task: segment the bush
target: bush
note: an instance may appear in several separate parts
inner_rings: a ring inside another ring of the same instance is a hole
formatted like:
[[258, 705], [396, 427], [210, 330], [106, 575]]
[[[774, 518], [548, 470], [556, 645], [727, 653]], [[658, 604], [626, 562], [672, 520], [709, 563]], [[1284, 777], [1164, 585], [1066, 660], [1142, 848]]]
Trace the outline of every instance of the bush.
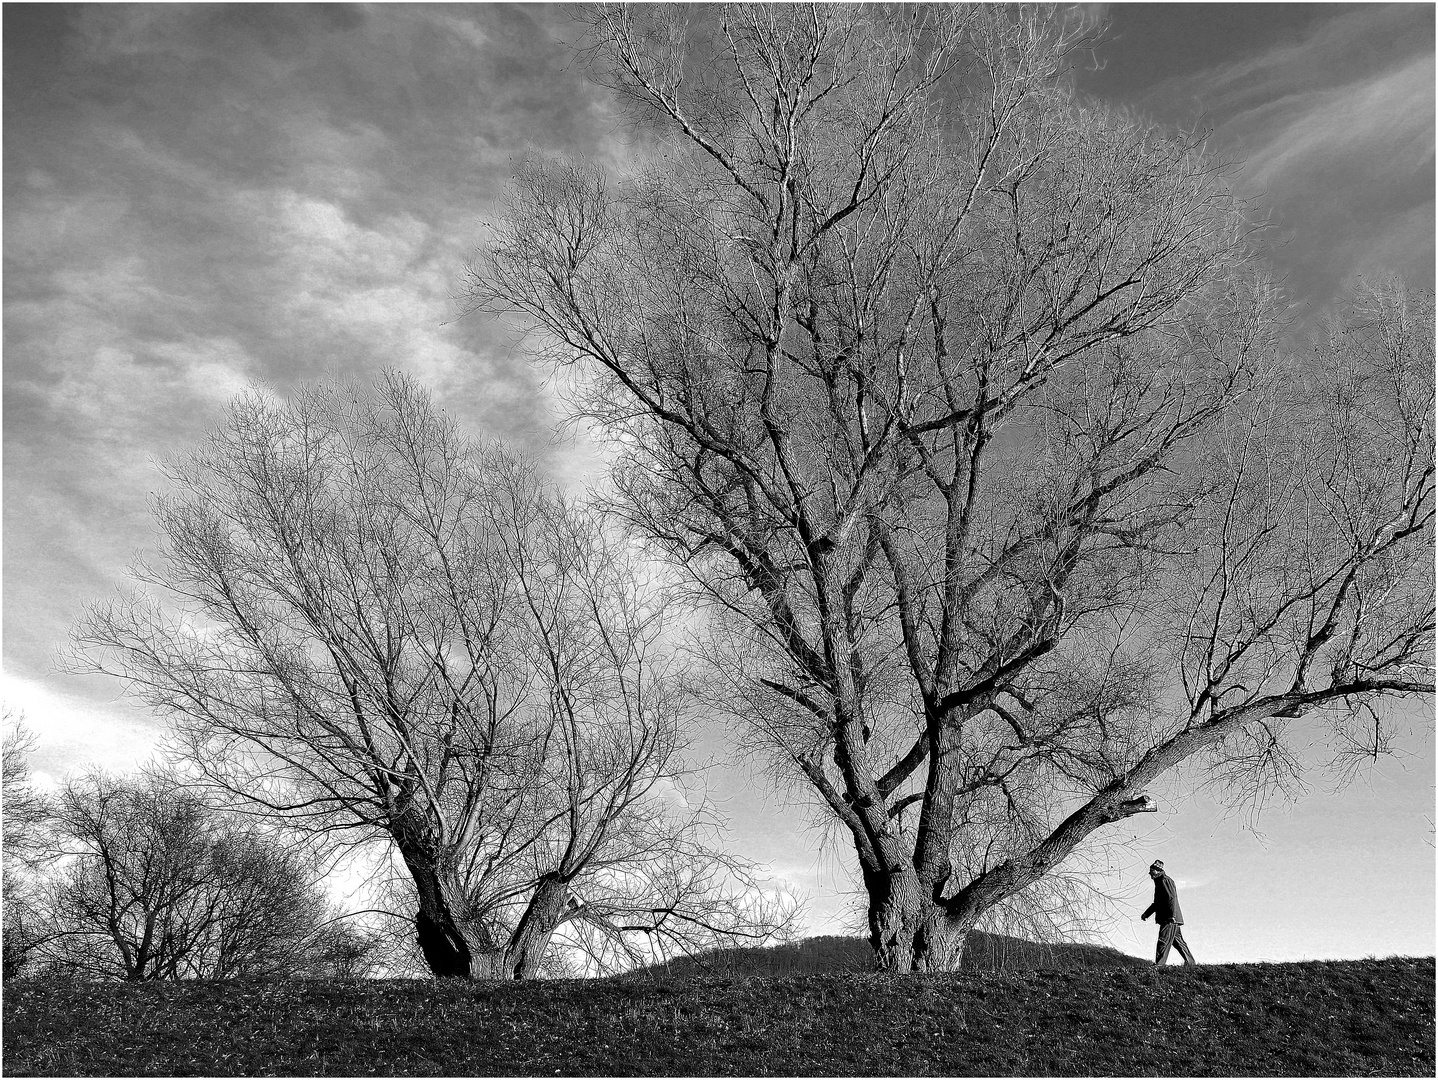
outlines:
[[131, 782], [96, 774], [68, 786], [59, 799], [54, 822], [69, 860], [43, 891], [40, 967], [50, 973], [140, 981], [160, 979], [351, 975], [365, 974], [371, 945], [364, 934], [336, 921], [318, 881], [318, 866], [302, 852], [245, 822], [219, 813], [195, 793], [159, 776]]

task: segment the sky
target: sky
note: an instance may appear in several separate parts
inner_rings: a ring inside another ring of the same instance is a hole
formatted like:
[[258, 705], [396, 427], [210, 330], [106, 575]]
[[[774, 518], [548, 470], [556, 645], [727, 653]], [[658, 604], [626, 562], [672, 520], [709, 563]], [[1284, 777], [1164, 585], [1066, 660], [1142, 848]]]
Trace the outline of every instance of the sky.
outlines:
[[[164, 728], [103, 677], [64, 674], [58, 657], [84, 604], [105, 597], [155, 542], [146, 499], [160, 487], [155, 462], [200, 442], [232, 395], [256, 383], [281, 393], [318, 378], [368, 379], [389, 368], [413, 374], [472, 435], [510, 440], [577, 485], [598, 472], [593, 445], [556, 427], [562, 407], [512, 331], [483, 317], [457, 318], [462, 275], [514, 162], [527, 151], [566, 153], [612, 163], [632, 152], [633, 134], [609, 94], [588, 81], [566, 45], [578, 35], [570, 10], [544, 5], [85, 5], [5, 3], [3, 10], [3, 696], [40, 738], [31, 765], [46, 784], [94, 766], [129, 769], [151, 756]], [[1108, 39], [1077, 72], [1078, 89], [1173, 125], [1198, 126], [1238, 166], [1237, 190], [1261, 200], [1274, 224], [1273, 258], [1299, 311], [1317, 311], [1358, 275], [1390, 270], [1427, 289], [1434, 278], [1434, 7], [1427, 4], [1107, 4]], [[1268, 808], [1255, 825], [1175, 783], [1158, 792], [1161, 811], [1114, 826], [1109, 882], [1120, 896], [1106, 940], [1129, 954], [1151, 954], [1146, 863], [1163, 857], [1180, 890], [1188, 940], [1200, 959], [1221, 962], [1434, 953], [1434, 752], [1431, 709], [1415, 709], [1408, 757], [1384, 761], [1341, 791], [1316, 772], [1306, 799]], [[857, 931], [848, 852], [813, 827], [800, 803], [733, 759], [720, 732], [704, 731], [696, 741], [737, 850], [767, 865], [775, 881], [807, 897], [807, 933]]]

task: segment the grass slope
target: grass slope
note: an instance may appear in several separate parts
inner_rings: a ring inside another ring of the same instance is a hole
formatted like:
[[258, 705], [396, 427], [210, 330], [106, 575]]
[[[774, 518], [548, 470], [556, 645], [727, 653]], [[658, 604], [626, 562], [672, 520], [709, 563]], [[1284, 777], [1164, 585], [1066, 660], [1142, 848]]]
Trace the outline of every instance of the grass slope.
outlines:
[[851, 974], [693, 981], [646, 977], [501, 985], [421, 982], [227, 982], [129, 985], [44, 982], [6, 984], [4, 996], [4, 1070], [7, 1075], [857, 1075], [1434, 1075], [1434, 960], [1396, 958], [1364, 961], [913, 976]]

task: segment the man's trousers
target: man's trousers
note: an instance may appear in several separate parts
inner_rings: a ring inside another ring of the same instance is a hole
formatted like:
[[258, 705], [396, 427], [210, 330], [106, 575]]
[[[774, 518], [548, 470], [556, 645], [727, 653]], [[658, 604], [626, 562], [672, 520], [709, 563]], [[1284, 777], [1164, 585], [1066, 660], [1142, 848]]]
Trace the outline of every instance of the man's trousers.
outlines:
[[1157, 965], [1164, 965], [1167, 961], [1171, 948], [1175, 946], [1186, 964], [1196, 963], [1183, 937], [1181, 927], [1178, 923], [1170, 922], [1160, 925], [1155, 961]]

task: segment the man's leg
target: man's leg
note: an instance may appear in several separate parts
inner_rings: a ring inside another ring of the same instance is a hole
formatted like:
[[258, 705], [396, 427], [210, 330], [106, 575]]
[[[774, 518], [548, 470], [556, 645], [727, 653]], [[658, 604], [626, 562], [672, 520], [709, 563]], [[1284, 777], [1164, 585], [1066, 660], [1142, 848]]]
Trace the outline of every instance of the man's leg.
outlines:
[[1175, 932], [1172, 943], [1177, 949], [1183, 959], [1185, 965], [1195, 964], [1196, 962], [1183, 937], [1181, 928], [1176, 924], [1170, 924]]
[[1175, 923], [1170, 922], [1160, 925], [1156, 953], [1155, 964], [1161, 966], [1166, 963], [1172, 946], [1177, 928]]

